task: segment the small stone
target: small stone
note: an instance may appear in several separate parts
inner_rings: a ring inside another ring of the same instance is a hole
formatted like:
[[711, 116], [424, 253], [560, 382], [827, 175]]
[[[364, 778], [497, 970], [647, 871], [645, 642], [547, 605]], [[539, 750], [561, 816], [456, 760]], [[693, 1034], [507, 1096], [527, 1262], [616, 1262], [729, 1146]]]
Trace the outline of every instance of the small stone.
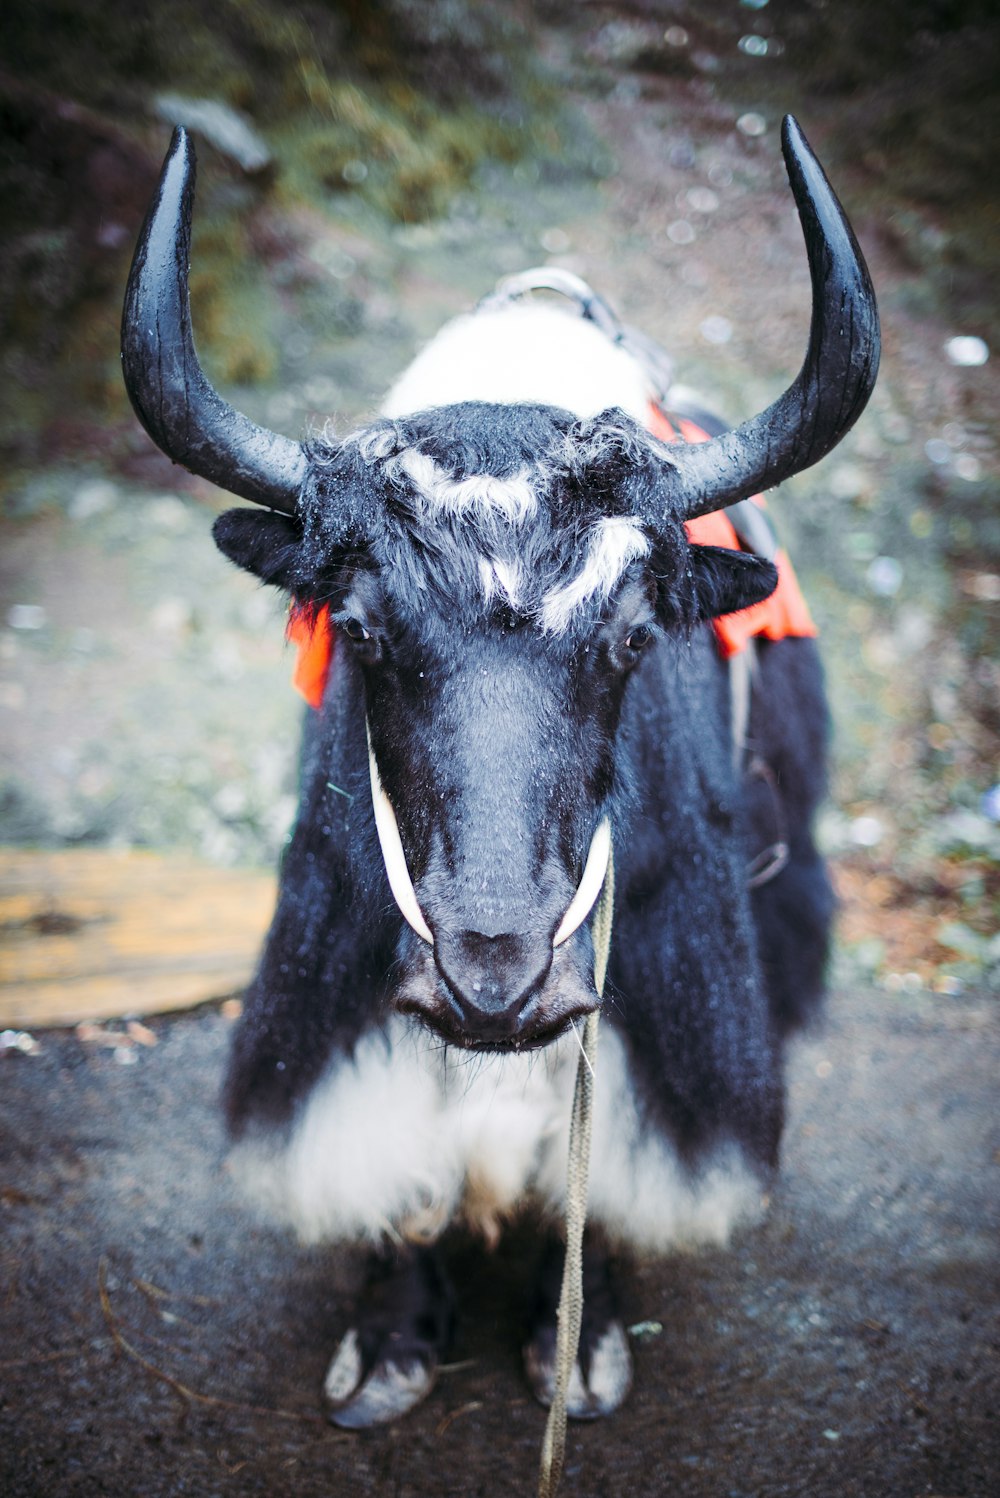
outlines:
[[864, 815], [856, 818], [851, 822], [849, 832], [850, 841], [856, 846], [863, 847], [874, 847], [880, 843], [884, 835], [884, 826], [877, 817], [870, 815]]
[[547, 253], [556, 255], [565, 253], [570, 248], [571, 242], [568, 234], [562, 228], [555, 227], [544, 230], [540, 236], [540, 243]]
[[714, 345], [724, 345], [731, 340], [733, 333], [732, 324], [724, 317], [717, 315], [710, 315], [699, 324], [699, 332], [702, 338], [707, 342]]
[[39, 1055], [42, 1049], [34, 1036], [27, 1032], [18, 1030], [6, 1029], [0, 1033], [0, 1055], [11, 1053], [17, 1053], [27, 1055]]
[[762, 115], [754, 111], [747, 111], [736, 120], [737, 129], [743, 134], [751, 138], [759, 137], [767, 132], [767, 123]]
[[15, 604], [7, 612], [7, 623], [11, 629], [26, 631], [37, 631], [43, 629], [47, 623], [47, 617], [45, 609], [41, 605], [25, 604]]
[[157, 1046], [159, 1042], [158, 1037], [152, 1029], [138, 1021], [133, 1019], [128, 1021], [126, 1027], [127, 1033], [132, 1041], [142, 1046], [149, 1048]]
[[245, 115], [228, 105], [216, 100], [189, 97], [172, 93], [162, 93], [154, 101], [155, 113], [165, 121], [200, 133], [218, 150], [236, 162], [247, 175], [260, 176], [269, 169], [273, 160], [269, 147]]
[[628, 1328], [628, 1334], [637, 1340], [641, 1341], [650, 1340], [661, 1335], [663, 1331], [663, 1325], [659, 1321], [651, 1320], [645, 1320], [636, 1323]]
[[988, 362], [990, 350], [984, 339], [974, 335], [961, 335], [950, 338], [944, 347], [946, 357], [951, 364], [961, 367], [980, 367]]
[[903, 579], [903, 568], [898, 559], [886, 556], [876, 556], [868, 567], [866, 575], [866, 580], [870, 589], [876, 596], [888, 598], [893, 597], [899, 592]]
[[76, 521], [85, 521], [110, 509], [117, 502], [118, 494], [116, 486], [109, 481], [97, 480], [84, 485], [76, 492], [69, 504], [68, 511], [70, 518]]
[[717, 210], [719, 206], [719, 197], [711, 188], [701, 186], [689, 188], [684, 195], [687, 206], [696, 212], [705, 213], [711, 213]]

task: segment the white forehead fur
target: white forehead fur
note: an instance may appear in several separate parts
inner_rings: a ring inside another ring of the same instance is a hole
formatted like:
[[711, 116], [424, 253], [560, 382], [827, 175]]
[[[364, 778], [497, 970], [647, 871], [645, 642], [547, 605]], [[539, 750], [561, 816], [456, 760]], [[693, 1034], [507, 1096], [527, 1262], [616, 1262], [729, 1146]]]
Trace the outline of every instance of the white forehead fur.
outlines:
[[649, 554], [651, 543], [638, 523], [626, 517], [604, 517], [593, 527], [588, 538], [586, 554], [582, 567], [570, 580], [547, 593], [542, 604], [540, 623], [547, 634], [561, 634], [568, 626], [575, 611], [585, 603], [608, 600], [630, 563]]
[[482, 557], [479, 563], [479, 571], [484, 597], [487, 603], [491, 603], [499, 592], [511, 607], [516, 608], [521, 604], [523, 582], [521, 571], [516, 562], [508, 562], [500, 559]]
[[460, 515], [470, 511], [501, 516], [513, 525], [531, 517], [537, 509], [537, 498], [526, 470], [506, 480], [484, 473], [457, 480], [427, 455], [413, 447], [386, 461], [383, 471], [393, 480], [402, 472], [412, 488], [430, 509], [444, 509]]
[[[459, 317], [446, 325], [406, 370], [384, 400], [383, 414], [399, 418], [432, 408], [473, 400], [500, 403], [539, 403], [566, 409], [582, 420], [617, 406], [645, 427], [652, 393], [640, 366], [593, 323], [550, 304], [527, 302]], [[387, 439], [381, 447], [370, 443], [366, 456], [381, 461], [391, 482], [404, 481], [429, 510], [489, 514], [515, 525], [532, 518], [538, 506], [533, 484], [542, 474], [525, 471], [503, 480], [485, 473], [457, 480], [419, 449], [393, 450]], [[546, 593], [538, 619], [546, 634], [562, 634], [581, 605], [608, 599], [630, 563], [649, 554], [650, 544], [638, 523], [624, 517], [607, 517], [591, 528], [580, 570], [566, 582]], [[480, 562], [481, 581], [487, 602], [500, 593], [514, 606], [522, 596], [523, 582], [516, 565], [488, 556]]]
[[445, 325], [391, 388], [382, 406], [383, 415], [401, 418], [423, 410], [472, 400], [499, 403], [538, 403], [567, 409], [580, 418], [591, 417], [611, 407], [619, 407], [645, 426], [652, 392], [639, 364], [594, 324], [570, 312], [539, 302], [524, 302], [494, 310], [463, 315]]

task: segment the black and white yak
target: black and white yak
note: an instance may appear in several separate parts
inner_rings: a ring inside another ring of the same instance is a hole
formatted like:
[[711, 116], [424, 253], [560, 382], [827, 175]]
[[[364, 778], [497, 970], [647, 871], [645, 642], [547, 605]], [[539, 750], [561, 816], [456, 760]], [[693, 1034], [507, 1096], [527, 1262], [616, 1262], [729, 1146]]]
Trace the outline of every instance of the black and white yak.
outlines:
[[[223, 513], [213, 534], [228, 558], [288, 593], [299, 616], [331, 632], [333, 652], [321, 704], [306, 721], [299, 816], [283, 862], [277, 911], [237, 1030], [225, 1095], [229, 1121], [248, 1172], [306, 1239], [366, 1239], [374, 1249], [370, 1295], [332, 1361], [324, 1390], [338, 1424], [361, 1427], [400, 1415], [428, 1391], [451, 1330], [452, 1302], [434, 1244], [455, 1223], [495, 1240], [507, 1218], [531, 1204], [550, 1236], [525, 1361], [536, 1394], [549, 1400], [576, 1023], [597, 1006], [590, 913], [613, 845], [617, 878], [615, 922], [600, 1044], [589, 1195], [588, 1299], [569, 1412], [581, 1418], [615, 1409], [629, 1387], [630, 1356], [607, 1281], [604, 1242], [657, 1252], [681, 1242], [723, 1241], [735, 1223], [753, 1216], [778, 1157], [783, 1115], [782, 1041], [819, 1001], [832, 900], [810, 825], [823, 788], [827, 720], [817, 651], [808, 637], [758, 643], [747, 725], [735, 724], [729, 672], [712, 621], [761, 602], [776, 588], [776, 566], [752, 551], [692, 543], [684, 524], [765, 489], [823, 458], [857, 420], [874, 385], [880, 340], [871, 283], [850, 227], [798, 126], [788, 118], [782, 144], [810, 260], [814, 305], [806, 359], [793, 385], [763, 413], [696, 446], [651, 435], [649, 365], [596, 321], [543, 302], [504, 298], [448, 325], [401, 378], [369, 426], [300, 443], [257, 427], [208, 385], [193, 350], [187, 284], [195, 155], [183, 132], [176, 133], [135, 257], [122, 326], [125, 379], [139, 419], [169, 457], [258, 506]], [[766, 883], [747, 877], [754, 858], [781, 836], [785, 865]]]

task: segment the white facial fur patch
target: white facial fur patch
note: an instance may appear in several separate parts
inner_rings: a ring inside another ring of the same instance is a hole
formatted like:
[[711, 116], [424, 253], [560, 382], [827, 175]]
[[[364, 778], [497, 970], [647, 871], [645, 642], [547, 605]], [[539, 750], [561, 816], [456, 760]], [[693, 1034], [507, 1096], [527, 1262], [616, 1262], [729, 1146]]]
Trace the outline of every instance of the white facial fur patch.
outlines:
[[490, 604], [499, 592], [512, 608], [517, 608], [521, 600], [523, 581], [519, 568], [516, 563], [511, 563], [495, 558], [480, 558], [479, 571], [485, 601]]
[[484, 517], [497, 516], [515, 526], [534, 515], [537, 509], [537, 498], [527, 471], [504, 479], [488, 474], [479, 474], [460, 479], [453, 477], [430, 457], [410, 447], [385, 463], [384, 471], [391, 481], [401, 472], [419, 497], [432, 511], [446, 511], [459, 516], [472, 512]]
[[[513, 529], [534, 517], [539, 502], [527, 470], [506, 480], [485, 473], [460, 479], [450, 476], [433, 458], [411, 447], [385, 460], [384, 472], [392, 483], [404, 477], [411, 489], [431, 511], [461, 516], [474, 513], [480, 518], [500, 518]], [[588, 532], [583, 562], [576, 575], [548, 592], [543, 598], [538, 616], [541, 627], [546, 634], [557, 635], [565, 631], [577, 610], [592, 602], [603, 602], [612, 594], [630, 563], [648, 555], [652, 545], [640, 525], [626, 516], [601, 518]], [[524, 579], [517, 561], [491, 557], [479, 561], [480, 582], [487, 604], [500, 593], [512, 607], [519, 607], [524, 597]], [[534, 476], [540, 483], [545, 477], [540, 468]]]
[[343, 439], [345, 443], [355, 442], [363, 458], [368, 462], [383, 461], [392, 457], [398, 450], [398, 436], [392, 428], [375, 428], [374, 430], [366, 429], [352, 433]]
[[501, 403], [538, 403], [568, 410], [582, 419], [617, 406], [645, 426], [652, 392], [647, 377], [635, 359], [615, 344], [595, 325], [565, 309], [535, 301], [461, 316], [446, 324], [395, 383], [382, 405], [383, 414], [397, 418], [425, 410], [472, 400]]
[[631, 563], [649, 554], [651, 543], [638, 523], [626, 517], [604, 517], [590, 531], [584, 564], [576, 575], [547, 594], [542, 602], [541, 625], [546, 634], [560, 634], [567, 628], [575, 612], [583, 605], [596, 600], [605, 601], [612, 593]]
[[[571, 1100], [578, 1048], [571, 1035], [540, 1053], [521, 1056], [477, 1056], [444, 1046], [420, 1026], [394, 1017], [385, 1033], [375, 1031], [362, 1038], [351, 1060], [338, 1056], [311, 1094], [290, 1138], [269, 1144], [262, 1136], [237, 1148], [232, 1162], [246, 1189], [273, 1215], [295, 1227], [305, 1242], [348, 1238], [378, 1241], [385, 1235], [432, 1242], [451, 1221], [463, 1221], [493, 1243], [504, 1221], [532, 1194], [556, 1212], [563, 1211]], [[670, 1143], [641, 1119], [622, 1043], [609, 1025], [603, 1025], [599, 1045], [588, 1216], [618, 1240], [642, 1250], [662, 1251], [681, 1243], [724, 1242], [735, 1225], [760, 1213], [760, 1189], [734, 1148], [693, 1178], [682, 1168]]]

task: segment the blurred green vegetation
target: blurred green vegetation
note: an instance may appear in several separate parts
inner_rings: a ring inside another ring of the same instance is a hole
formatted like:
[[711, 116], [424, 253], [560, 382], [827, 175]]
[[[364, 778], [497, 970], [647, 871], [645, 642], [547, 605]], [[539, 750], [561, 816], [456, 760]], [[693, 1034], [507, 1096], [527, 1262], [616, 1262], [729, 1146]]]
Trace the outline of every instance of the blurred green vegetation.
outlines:
[[[141, 8], [123, 0], [9, 0], [4, 10], [5, 67], [0, 72], [0, 248], [6, 269], [0, 294], [0, 370], [13, 397], [0, 424], [0, 446], [7, 470], [29, 466], [56, 447], [75, 455], [88, 452], [93, 419], [123, 410], [113, 336], [129, 255], [167, 140], [167, 125], [155, 119], [156, 99], [170, 93], [222, 103], [250, 116], [274, 155], [273, 169], [251, 180], [212, 148], [201, 148], [197, 263], [191, 293], [201, 342], [215, 376], [231, 384], [266, 383], [278, 371], [283, 291], [309, 291], [289, 224], [297, 211], [355, 215], [366, 210], [386, 224], [420, 223], [441, 213], [486, 160], [511, 161], [526, 149], [555, 152], [554, 95], [534, 61], [530, 32], [515, 5], [481, 6], [461, 0], [301, 0], [220, 0], [209, 8], [190, 0], [153, 0]], [[350, 322], [356, 311], [347, 298], [329, 309], [335, 322]]]
[[[397, 372], [401, 348], [430, 332], [447, 312], [441, 288], [480, 294], [488, 277], [536, 260], [545, 226], [592, 214], [594, 177], [614, 174], [614, 143], [592, 139], [583, 106], [589, 95], [634, 102], [637, 123], [697, 161], [696, 131], [730, 131], [742, 111], [799, 112], [866, 242], [899, 271], [879, 291], [889, 348], [907, 322], [925, 320], [1000, 342], [996, 141], [1000, 132], [1000, 19], [991, 0], [671, 0], [492, 0], [220, 0], [209, 8], [190, 0], [6, 0], [0, 89], [0, 372], [5, 386], [0, 443], [9, 509], [26, 526], [56, 515], [72, 541], [82, 473], [166, 486], [130, 414], [118, 371], [117, 324], [129, 256], [169, 134], [154, 105], [164, 92], [217, 101], [246, 114], [272, 151], [272, 168], [251, 176], [201, 138], [192, 291], [198, 342], [210, 374], [252, 416], [294, 433], [317, 411], [355, 418]], [[864, 972], [977, 982], [1000, 974], [997, 828], [982, 800], [998, 778], [1000, 508], [994, 418], [968, 385], [944, 432], [940, 347], [935, 368], [887, 366], [866, 419], [841, 450], [774, 504], [822, 628], [837, 730], [836, 804], [826, 826], [853, 908], [870, 912], [849, 948]], [[8, 837], [201, 839], [207, 786], [165, 758], [162, 779], [123, 794], [131, 741], [124, 734], [113, 771], [90, 768], [76, 823], [46, 833], [48, 810], [26, 792], [6, 807]], [[261, 820], [275, 788], [272, 770], [243, 786], [243, 811], [212, 813], [239, 857], [268, 856], [283, 834]], [[229, 613], [202, 629], [196, 601], [206, 588], [196, 568], [178, 637], [188, 695], [215, 632], [239, 634]], [[135, 536], [140, 556], [149, 541], [119, 492], [95, 533]], [[20, 651], [51, 664], [66, 643], [43, 633], [18, 638]], [[385, 292], [405, 253], [409, 283], [420, 287], [404, 313]], [[143, 590], [192, 567], [185, 547], [167, 569], [144, 571]], [[198, 711], [216, 724], [211, 672]], [[948, 460], [928, 459], [926, 441], [936, 441]], [[231, 701], [217, 716], [242, 724]]]
[[[992, 0], [889, 0], [875, 11], [862, 0], [635, 0], [622, 3], [510, 0], [219, 0], [209, 8], [190, 0], [6, 0], [0, 84], [0, 372], [13, 396], [0, 420], [0, 450], [8, 473], [60, 448], [75, 457], [92, 447], [93, 419], [122, 412], [112, 338], [128, 254], [162, 151], [167, 127], [152, 114], [155, 99], [169, 92], [221, 102], [250, 116], [274, 153], [274, 171], [250, 181], [214, 150], [202, 150], [197, 269], [191, 286], [200, 338], [214, 374], [232, 385], [264, 384], [277, 374], [288, 299], [318, 294], [295, 252], [295, 214], [370, 215], [384, 224], [419, 224], [442, 215], [488, 161], [543, 160], [567, 172], [589, 161], [581, 115], [562, 111], [560, 67], [541, 57], [546, 26], [581, 41], [572, 82], [600, 90], [631, 74], [640, 98], [649, 80], [692, 80], [706, 92], [758, 107], [801, 109], [839, 182], [849, 171], [855, 212], [915, 272], [898, 293], [918, 311], [934, 302], [957, 305], [988, 337], [1000, 339], [1000, 304], [995, 294], [1000, 205], [993, 183], [1000, 103], [995, 77], [1000, 31]], [[325, 286], [321, 312], [331, 326], [357, 326], [359, 306]]]

